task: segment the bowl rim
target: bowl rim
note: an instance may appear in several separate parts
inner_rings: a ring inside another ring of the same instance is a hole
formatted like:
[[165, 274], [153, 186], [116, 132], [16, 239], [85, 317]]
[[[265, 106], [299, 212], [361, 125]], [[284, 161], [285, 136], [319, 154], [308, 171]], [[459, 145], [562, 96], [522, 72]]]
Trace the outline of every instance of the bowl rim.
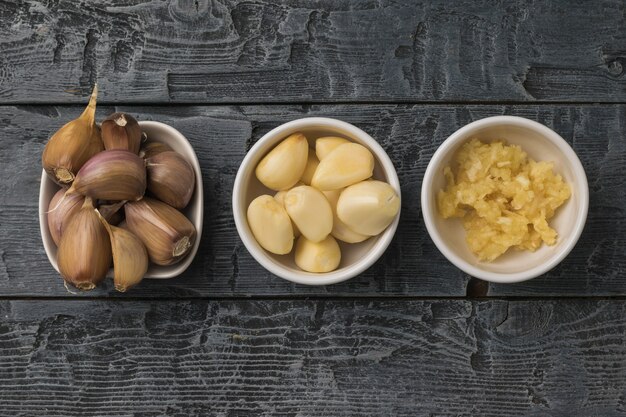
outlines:
[[[588, 211], [589, 201], [588, 181], [582, 164], [572, 147], [557, 133], [539, 122], [518, 116], [501, 115], [479, 119], [460, 128], [447, 138], [437, 149], [429, 162], [424, 175], [421, 190], [421, 202], [423, 219], [428, 233], [438, 249], [449, 261], [464, 272], [477, 278], [496, 283], [515, 283], [532, 279], [549, 271], [562, 262], [575, 246], [581, 235], [585, 225]], [[429, 201], [432, 194], [432, 184], [443, 157], [455, 146], [460, 142], [467, 139], [475, 131], [487, 127], [501, 125], [510, 125], [534, 130], [558, 147], [571, 167], [574, 174], [576, 187], [580, 194], [580, 204], [573, 231], [558, 251], [545, 262], [524, 271], [512, 273], [505, 273], [486, 271], [467, 262], [456, 254], [444, 241], [435, 226], [434, 215], [430, 209]]]
[[254, 239], [248, 225], [243, 211], [237, 208], [243, 206], [245, 197], [243, 188], [244, 176], [244, 168], [250, 165], [260, 151], [262, 147], [271, 142], [277, 142], [296, 130], [314, 126], [341, 131], [346, 136], [357, 138], [365, 144], [368, 149], [373, 152], [387, 178], [387, 182], [392, 186], [401, 200], [400, 183], [394, 166], [388, 155], [379, 143], [365, 131], [347, 122], [332, 118], [324, 117], [304, 117], [281, 124], [268, 132], [259, 139], [247, 153], [239, 166], [233, 187], [232, 198], [232, 210], [236, 228], [240, 238], [248, 251], [259, 264], [273, 274], [288, 281], [300, 284], [315, 286], [335, 284], [352, 278], [360, 274], [373, 265], [384, 253], [391, 242], [398, 226], [401, 211], [401, 207], [393, 221], [378, 238], [374, 244], [363, 257], [351, 265], [326, 273], [311, 273], [304, 271], [293, 271], [279, 265], [269, 257]]
[[[156, 121], [138, 121], [140, 126], [165, 130], [168, 136], [175, 137], [182, 140], [177, 141], [184, 148], [191, 157], [190, 162], [194, 170], [196, 182], [196, 189], [198, 205], [196, 217], [190, 219], [196, 229], [196, 239], [190, 251], [183, 260], [173, 265], [163, 267], [156, 270], [149, 270], [144, 277], [146, 279], [168, 279], [173, 278], [183, 273], [191, 265], [198, 251], [202, 234], [204, 214], [204, 194], [201, 167], [196, 153], [188, 139], [179, 131], [175, 128], [167, 124]], [[52, 267], [59, 273], [57, 260], [52, 255], [54, 247], [54, 243], [49, 235], [46, 211], [50, 201], [44, 201], [44, 193], [52, 181], [48, 176], [45, 170], [42, 170], [39, 193], [39, 220], [41, 237], [45, 252]], [[108, 277], [112, 276], [112, 267], [107, 274]], [[190, 205], [194, 203], [191, 200]]]

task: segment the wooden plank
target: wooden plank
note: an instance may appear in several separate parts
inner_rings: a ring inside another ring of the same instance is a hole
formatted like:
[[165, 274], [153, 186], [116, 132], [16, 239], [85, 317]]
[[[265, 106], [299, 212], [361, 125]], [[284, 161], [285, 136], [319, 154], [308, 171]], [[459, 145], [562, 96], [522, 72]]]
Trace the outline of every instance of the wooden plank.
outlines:
[[370, 101], [575, 101], [624, 102], [626, 98], [626, 25], [623, 0], [588, 1], [583, 0], [530, 3], [524, 0], [393, 1], [325, 0], [317, 2], [256, 0], [141, 2], [126, 0], [110, 0], [77, 4], [72, 0], [0, 2], [0, 103], [83, 102], [94, 81], [101, 85], [101, 100], [113, 103], [166, 102], [231, 103]]
[[626, 371], [626, 304], [619, 301], [402, 301], [221, 301], [126, 302], [73, 300], [69, 301], [3, 301], [0, 305], [0, 398], [3, 404], [0, 415], [93, 416], [163, 415], [206, 416], [275, 415], [340, 416], [528, 415], [545, 416], [620, 416], [625, 413]]
[[[310, 106], [176, 107], [100, 107], [99, 118], [116, 110], [128, 111], [142, 120], [158, 120], [173, 125], [191, 141], [201, 162], [206, 195], [204, 231], [198, 257], [189, 270], [176, 280], [146, 282], [130, 293], [137, 297], [290, 295], [379, 295], [464, 296], [469, 277], [452, 266], [436, 249], [425, 231], [420, 212], [421, 179], [430, 158], [441, 142], [462, 125], [483, 117], [499, 114], [513, 114], [537, 120], [553, 128], [571, 143], [583, 162], [590, 182], [591, 204], [587, 226], [579, 244], [563, 264], [542, 278], [517, 286], [493, 286], [485, 291], [492, 295], [617, 295], [626, 293], [626, 263], [621, 250], [626, 244], [626, 223], [625, 218], [626, 190], [622, 173], [626, 154], [626, 105], [530, 105], [526, 106], [374, 105]], [[284, 122], [306, 116], [333, 116], [353, 123], [367, 131], [382, 144], [394, 162], [402, 185], [403, 203], [400, 227], [394, 241], [382, 260], [361, 276], [347, 283], [322, 288], [293, 285], [266, 273], [250, 256], [237, 235], [231, 213], [231, 191], [237, 169], [247, 150], [265, 132]], [[59, 126], [79, 114], [80, 107], [52, 106], [0, 107], [0, 129], [3, 133], [0, 149], [0, 237], [0, 295], [57, 296], [67, 294], [60, 279], [47, 262], [39, 236], [37, 209], [40, 155], [48, 135]], [[110, 284], [85, 296], [104, 296], [115, 293]]]

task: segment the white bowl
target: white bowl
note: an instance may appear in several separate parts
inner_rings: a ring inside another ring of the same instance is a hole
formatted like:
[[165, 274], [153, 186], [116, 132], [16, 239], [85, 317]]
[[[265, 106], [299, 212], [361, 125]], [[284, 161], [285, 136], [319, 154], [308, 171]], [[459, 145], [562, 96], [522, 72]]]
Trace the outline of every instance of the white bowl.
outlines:
[[[176, 277], [185, 271], [193, 260], [197, 252], [201, 238], [203, 222], [203, 186], [200, 166], [196, 155], [190, 143], [180, 132], [168, 125], [159, 122], [149, 121], [140, 121], [139, 124], [144, 132], [148, 135], [148, 140], [160, 142], [167, 144], [175, 151], [184, 156], [194, 169], [196, 183], [194, 193], [188, 205], [183, 211], [186, 216], [195, 226], [197, 234], [193, 247], [183, 260], [176, 264], [167, 266], [162, 266], [151, 264], [144, 278], [166, 279]], [[41, 234], [46, 254], [53, 267], [58, 273], [57, 256], [57, 248], [50, 234], [47, 222], [47, 212], [50, 200], [60, 188], [55, 182], [50, 179], [44, 169], [42, 173], [39, 200], [39, 213]], [[106, 276], [113, 277], [113, 272], [112, 268]]]
[[[421, 201], [423, 215], [427, 230], [435, 244], [444, 256], [457, 267], [472, 276], [493, 282], [510, 283], [524, 281], [546, 273], [560, 263], [570, 252], [578, 241], [584, 227], [588, 210], [589, 196], [587, 179], [579, 158], [563, 138], [546, 126], [524, 118], [511, 116], [495, 116], [476, 121], [465, 126], [454, 133], [437, 149], [426, 170], [422, 184]], [[438, 214], [436, 200], [437, 192], [445, 186], [443, 170], [450, 162], [455, 153], [463, 143], [474, 137], [487, 141], [503, 139], [509, 143], [519, 145], [535, 161], [554, 161], [554, 170], [562, 176], [572, 189], [572, 195], [557, 211], [555, 216], [548, 222], [560, 235], [555, 246], [542, 245], [536, 252], [510, 250], [493, 262], [480, 262], [470, 251], [465, 241], [465, 232], [459, 219], [444, 219]]]
[[311, 117], [292, 121], [277, 127], [263, 136], [246, 155], [238, 171], [233, 188], [233, 214], [239, 236], [250, 253], [265, 269], [280, 277], [293, 282], [308, 285], [326, 285], [341, 282], [356, 276], [371, 266], [385, 251], [394, 236], [399, 220], [399, 213], [391, 224], [383, 233], [358, 244], [348, 244], [338, 241], [342, 254], [341, 263], [335, 271], [324, 273], [312, 273], [306, 272], [297, 267], [293, 258], [293, 252], [287, 255], [274, 255], [264, 250], [255, 240], [247, 222], [247, 209], [251, 201], [258, 196], [264, 194], [274, 195], [275, 191], [269, 190], [258, 181], [254, 172], [258, 163], [273, 147], [292, 133], [303, 132], [312, 143], [316, 138], [324, 136], [340, 136], [365, 146], [373, 153], [376, 161], [373, 177], [389, 183], [400, 197], [400, 184], [393, 164], [384, 150], [373, 138], [360, 129], [348, 123], [330, 118]]

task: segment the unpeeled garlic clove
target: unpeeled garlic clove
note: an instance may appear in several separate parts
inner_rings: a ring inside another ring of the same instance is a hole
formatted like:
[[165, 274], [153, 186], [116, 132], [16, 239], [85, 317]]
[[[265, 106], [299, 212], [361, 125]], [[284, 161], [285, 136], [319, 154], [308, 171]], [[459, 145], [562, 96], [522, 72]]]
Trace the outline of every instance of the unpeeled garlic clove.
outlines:
[[61, 185], [70, 185], [81, 168], [90, 158], [104, 149], [99, 129], [95, 122], [96, 100], [98, 89], [95, 85], [89, 103], [82, 114], [76, 119], [69, 122], [62, 127], [50, 138], [45, 147], [42, 156], [42, 164], [44, 169], [55, 182]]
[[383, 230], [389, 226], [396, 216], [400, 208], [400, 198], [392, 187], [388, 184], [381, 181], [372, 180], [370, 181], [364, 181], [346, 188], [339, 197], [337, 204], [337, 214], [340, 220], [346, 224], [346, 226], [355, 232], [365, 235], [374, 236], [380, 234]]
[[347, 143], [337, 147], [321, 161], [313, 177], [311, 185], [323, 191], [330, 191], [346, 187], [371, 177], [373, 173], [374, 165], [374, 158], [372, 154], [368, 149], [361, 145], [356, 143]]
[[67, 191], [67, 188], [62, 188], [55, 194], [50, 202], [47, 214], [47, 218], [50, 234], [55, 244], [58, 246], [64, 231], [72, 217], [79, 212], [84, 202], [84, 197], [78, 194], [66, 195]]
[[359, 243], [369, 238], [370, 236], [365, 235], [352, 231], [337, 215], [337, 203], [342, 190], [335, 190], [331, 191], [325, 191], [323, 192], [330, 204], [333, 211], [333, 227], [331, 233], [331, 235], [337, 239], [347, 243]]
[[315, 147], [316, 155], [319, 161], [323, 160], [327, 155], [331, 153], [334, 149], [343, 144], [350, 143], [349, 140], [339, 137], [328, 136], [330, 137], [324, 137], [318, 138], [315, 142]]
[[182, 155], [172, 151], [161, 152], [147, 159], [146, 158], [147, 181], [147, 188], [150, 193], [162, 201], [177, 209], [182, 209], [187, 206], [192, 196], [195, 185], [195, 174], [191, 166]]
[[[278, 191], [274, 196], [274, 198], [284, 209], [284, 199], [288, 191], [289, 190]], [[301, 234], [301, 233], [296, 224], [292, 221], [291, 220], [294, 237], [298, 238]]]
[[316, 273], [323, 273], [335, 270], [338, 266], [341, 260], [341, 252], [338, 244], [334, 238], [330, 235], [319, 242], [311, 242], [302, 235], [297, 241], [295, 253], [295, 261], [296, 265], [305, 271]]
[[158, 142], [147, 142], [140, 148], [139, 155], [141, 158], [148, 159], [162, 152], [173, 151], [173, 149], [168, 145], [164, 143]]
[[306, 137], [300, 133], [295, 133], [285, 139], [269, 152], [261, 161], [257, 166], [255, 172], [258, 179], [262, 184], [271, 189], [277, 191], [289, 189], [295, 185], [301, 178], [306, 166], [309, 148]]
[[331, 206], [322, 192], [310, 186], [303, 185], [294, 188], [288, 191], [284, 198], [284, 206], [289, 216], [297, 226], [301, 233], [309, 240], [313, 242], [318, 242], [324, 239], [330, 234], [333, 224], [333, 218]]
[[114, 285], [116, 289], [121, 292], [125, 292], [132, 287], [138, 284], [143, 278], [147, 271], [149, 258], [146, 248], [139, 238], [129, 231], [109, 224], [104, 217], [100, 216], [100, 220], [107, 230], [111, 244], [114, 274]]
[[268, 195], [261, 195], [253, 200], [250, 204], [247, 211], [247, 220], [254, 237], [261, 247], [272, 253], [282, 255], [291, 252], [293, 245], [294, 235], [291, 221], [284, 208], [272, 197]]
[[110, 240], [107, 231], [94, 208], [91, 198], [86, 198], [79, 212], [74, 215], [62, 235], [57, 253], [57, 258], [59, 270], [65, 281], [82, 290], [91, 290], [104, 279], [110, 267], [112, 260]]
[[307, 185], [311, 185], [311, 181], [316, 170], [320, 162], [315, 154], [310, 150], [309, 150], [306, 167], [302, 176], [300, 180], [303, 183]]
[[135, 201], [142, 198], [146, 188], [146, 175], [145, 162], [135, 154], [125, 150], [111, 150], [101, 152], [90, 159], [79, 171], [70, 190], [95, 199], [120, 201], [125, 200]]
[[154, 263], [160, 265], [169, 265], [177, 263], [189, 252], [196, 239], [196, 231], [194, 226], [184, 215], [174, 208], [155, 199], [146, 197], [138, 201], [128, 202], [124, 205], [125, 213], [126, 227], [140, 239], [146, 247], [150, 260]]
[[101, 134], [103, 143], [106, 150], [119, 149], [127, 150], [136, 154], [139, 152], [142, 139], [142, 131], [136, 119], [128, 114], [118, 112], [110, 115], [101, 123]]

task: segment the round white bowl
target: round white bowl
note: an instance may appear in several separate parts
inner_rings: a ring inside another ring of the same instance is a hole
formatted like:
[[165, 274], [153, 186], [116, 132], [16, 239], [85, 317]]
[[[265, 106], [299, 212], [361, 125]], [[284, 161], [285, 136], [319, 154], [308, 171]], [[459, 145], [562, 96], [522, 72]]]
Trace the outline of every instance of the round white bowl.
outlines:
[[394, 166], [383, 148], [369, 135], [360, 129], [348, 123], [330, 118], [311, 117], [295, 120], [281, 125], [264, 135], [247, 154], [241, 164], [236, 177], [233, 190], [233, 213], [236, 227], [240, 237], [250, 254], [267, 270], [280, 277], [293, 282], [308, 285], [327, 285], [344, 281], [356, 276], [371, 266], [385, 251], [394, 236], [399, 220], [400, 212], [383, 233], [358, 244], [348, 244], [338, 241], [342, 254], [340, 266], [334, 271], [326, 273], [310, 273], [302, 270], [294, 263], [293, 252], [287, 255], [277, 255], [267, 252], [256, 242], [247, 222], [247, 208], [253, 199], [263, 194], [275, 195], [275, 192], [262, 185], [257, 179], [254, 172], [258, 163], [273, 147], [292, 133], [301, 132], [312, 142], [317, 138], [325, 136], [336, 136], [343, 137], [366, 147], [373, 153], [376, 161], [373, 178], [388, 182], [400, 197], [400, 184]]
[[[176, 264], [167, 266], [155, 265], [151, 263], [144, 278], [166, 279], [178, 276], [188, 268], [196, 255], [200, 242], [203, 224], [203, 186], [200, 165], [192, 146], [180, 132], [172, 127], [163, 123], [151, 121], [139, 121], [139, 125], [148, 136], [148, 140], [165, 143], [175, 151], [181, 154], [193, 167], [195, 174], [195, 189], [189, 204], [182, 212], [193, 223], [197, 233], [196, 239], [192, 248], [185, 258]], [[47, 222], [47, 212], [50, 200], [60, 188], [43, 170], [41, 179], [39, 201], [40, 230], [45, 251], [52, 266], [58, 273], [57, 254], [57, 248], [50, 234]], [[106, 276], [110, 277], [114, 276], [112, 268]]]
[[[488, 281], [500, 283], [511, 283], [529, 280], [547, 272], [560, 263], [570, 252], [578, 241], [586, 222], [589, 200], [588, 183], [582, 164], [573, 150], [562, 137], [544, 125], [524, 118], [511, 116], [495, 116], [476, 121], [465, 126], [454, 133], [437, 149], [426, 170], [422, 184], [421, 201], [423, 216], [428, 232], [437, 247], [445, 257], [457, 267], [470, 275]], [[462, 144], [474, 137], [486, 141], [505, 139], [508, 143], [521, 146], [531, 159], [538, 161], [553, 161], [555, 173], [560, 174], [572, 189], [572, 195], [558, 210], [549, 223], [558, 233], [558, 240], [555, 246], [542, 245], [536, 252], [510, 250], [493, 262], [480, 262], [475, 255], [471, 253], [465, 241], [465, 232], [459, 219], [444, 219], [438, 214], [436, 198], [437, 192], [445, 187], [443, 169], [450, 164], [451, 159]]]

